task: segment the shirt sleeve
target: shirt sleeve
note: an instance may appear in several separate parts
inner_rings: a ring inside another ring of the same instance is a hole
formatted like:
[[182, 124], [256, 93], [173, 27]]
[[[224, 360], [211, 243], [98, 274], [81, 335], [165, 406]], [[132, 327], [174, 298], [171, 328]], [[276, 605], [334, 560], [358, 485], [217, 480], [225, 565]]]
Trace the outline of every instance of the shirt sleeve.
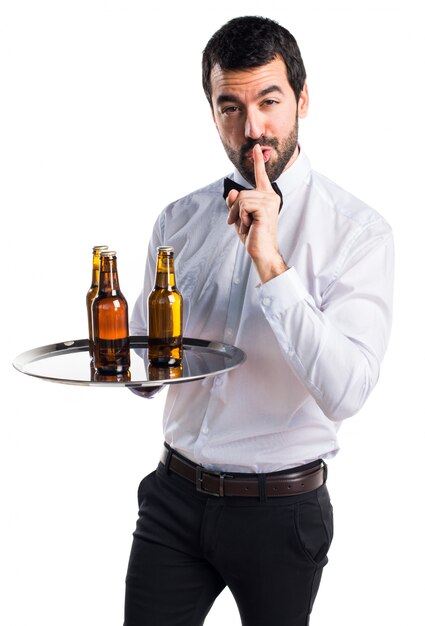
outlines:
[[[153, 287], [156, 269], [156, 264], [157, 254], [156, 247], [162, 245], [161, 224], [161, 214], [155, 223], [151, 238], [149, 243], [142, 291], [138, 297], [134, 306], [130, 322], [130, 333], [133, 335], [147, 336], [148, 332], [147, 307], [147, 302], [148, 296]], [[154, 397], [157, 393], [163, 389], [164, 385], [158, 384], [159, 386], [142, 388], [128, 387], [137, 396], [149, 399]]]
[[318, 303], [311, 295], [294, 267], [259, 287], [258, 292], [262, 309], [276, 337], [285, 359], [328, 418], [338, 421], [354, 414], [360, 409], [378, 380], [380, 367], [389, 339], [391, 324], [394, 255], [392, 233], [385, 222], [374, 229], [373, 235], [367, 227], [361, 232], [345, 257], [338, 275], [328, 284]]

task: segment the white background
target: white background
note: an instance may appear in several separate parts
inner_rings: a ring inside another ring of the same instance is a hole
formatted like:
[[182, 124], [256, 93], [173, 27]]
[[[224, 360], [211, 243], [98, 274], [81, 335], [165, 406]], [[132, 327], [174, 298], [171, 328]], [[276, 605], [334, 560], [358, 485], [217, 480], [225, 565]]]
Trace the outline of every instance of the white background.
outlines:
[[[117, 250], [121, 287], [132, 308], [142, 283], [146, 247], [154, 219], [165, 204], [231, 171], [216, 133], [201, 86], [200, 67], [202, 49], [213, 32], [233, 16], [258, 13], [278, 20], [293, 32], [301, 48], [307, 70], [311, 101], [309, 117], [301, 123], [301, 141], [314, 167], [382, 212], [395, 231], [397, 265], [393, 335], [377, 388], [362, 411], [344, 424], [340, 432], [341, 454], [330, 463], [329, 485], [335, 510], [335, 537], [312, 619], [314, 626], [418, 624], [422, 605], [423, 517], [423, 404], [424, 300], [423, 261], [423, 32], [417, 4], [362, 1], [304, 2], [235, 0], [230, 3], [145, 2], [133, 0], [5, 0], [0, 8], [1, 256], [3, 262], [0, 456], [1, 594], [0, 622], [12, 626], [41, 623], [45, 626], [117, 626], [123, 619], [124, 578], [137, 512], [136, 493], [139, 480], [156, 466], [162, 441], [161, 414], [164, 396], [146, 402], [127, 391], [56, 385], [25, 376], [11, 368], [14, 356], [28, 348], [86, 336], [85, 295], [91, 281], [91, 246], [104, 243]], [[225, 590], [206, 619], [208, 626], [240, 623], [231, 594]]]

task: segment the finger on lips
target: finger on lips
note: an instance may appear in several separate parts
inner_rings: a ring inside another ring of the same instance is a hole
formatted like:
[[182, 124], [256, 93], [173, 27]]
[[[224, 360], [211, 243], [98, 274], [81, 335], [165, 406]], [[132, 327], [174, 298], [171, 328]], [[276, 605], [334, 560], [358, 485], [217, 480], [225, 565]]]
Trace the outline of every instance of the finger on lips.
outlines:
[[[228, 225], [235, 224], [239, 229], [240, 234], [247, 234], [252, 223], [252, 217], [249, 210], [241, 207], [241, 204], [238, 200], [240, 192], [246, 196], [247, 192], [242, 192], [232, 189], [227, 196], [226, 202], [229, 212], [227, 221]], [[254, 171], [256, 187], [253, 191], [256, 192], [260, 191], [268, 193], [271, 191], [274, 193], [266, 169], [262, 151], [260, 145], [256, 144], [253, 149]]]
[[260, 145], [256, 144], [253, 149], [254, 165], [254, 172], [256, 184], [256, 190], [267, 191], [273, 190], [268, 175], [266, 171], [265, 164], [262, 151]]

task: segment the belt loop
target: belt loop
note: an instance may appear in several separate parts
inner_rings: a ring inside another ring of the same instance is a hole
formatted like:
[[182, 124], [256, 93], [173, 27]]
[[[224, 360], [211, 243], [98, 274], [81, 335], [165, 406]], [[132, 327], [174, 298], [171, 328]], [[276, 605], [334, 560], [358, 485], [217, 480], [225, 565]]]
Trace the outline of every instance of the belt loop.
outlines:
[[259, 492], [259, 496], [260, 502], [266, 502], [267, 498], [266, 491], [266, 478], [265, 474], [259, 474], [258, 477]]
[[164, 464], [166, 473], [168, 475], [170, 472], [170, 468], [169, 470], [171, 459], [173, 454], [173, 450], [172, 449], [167, 443], [164, 444], [167, 450], [167, 456]]

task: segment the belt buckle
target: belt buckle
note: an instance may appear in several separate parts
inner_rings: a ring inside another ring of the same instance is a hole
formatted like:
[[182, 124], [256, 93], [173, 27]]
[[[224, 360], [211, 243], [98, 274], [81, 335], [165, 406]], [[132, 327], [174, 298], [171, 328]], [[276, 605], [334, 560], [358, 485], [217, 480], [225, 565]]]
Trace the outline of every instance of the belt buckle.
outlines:
[[[196, 489], [198, 492], [217, 497], [224, 496], [224, 479], [227, 474], [217, 471], [212, 471], [206, 470], [205, 472], [202, 466], [198, 465], [196, 468]], [[203, 474], [206, 473], [213, 476], [217, 476], [219, 479], [219, 492], [210, 491], [206, 490], [203, 486]]]

